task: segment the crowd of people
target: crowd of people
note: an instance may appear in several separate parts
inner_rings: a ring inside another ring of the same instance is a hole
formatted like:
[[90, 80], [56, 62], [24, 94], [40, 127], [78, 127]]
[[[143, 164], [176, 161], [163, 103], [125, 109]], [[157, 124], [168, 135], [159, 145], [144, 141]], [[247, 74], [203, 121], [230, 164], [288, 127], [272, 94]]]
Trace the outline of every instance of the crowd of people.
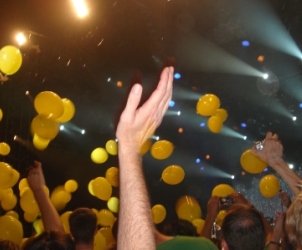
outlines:
[[[185, 250], [189, 249], [258, 250], [266, 249], [271, 250], [280, 249], [284, 250], [291, 249], [302, 250], [302, 207], [301, 178], [292, 170], [288, 166], [283, 157], [283, 147], [276, 134], [268, 132], [264, 140], [253, 146], [253, 153], [269, 164], [289, 186], [294, 197], [292, 202], [288, 193], [282, 192], [279, 195], [281, 202], [287, 209], [276, 216], [274, 228], [265, 218], [241, 193], [234, 193], [229, 195], [231, 202], [220, 229], [213, 235], [213, 226], [222, 204], [219, 197], [213, 196], [209, 199], [207, 213], [201, 234], [197, 234], [196, 228], [188, 221], [176, 220], [165, 226], [163, 232], [157, 231], [152, 219], [149, 197], [142, 169], [142, 158], [140, 152], [141, 146], [154, 132], [161, 122], [171, 100], [173, 80], [173, 67], [166, 67], [162, 72], [157, 87], [146, 102], [140, 105], [143, 87], [139, 84], [135, 84], [129, 94], [125, 109], [122, 113], [117, 127], [116, 136], [118, 140], [118, 150], [120, 181], [120, 204], [118, 220], [114, 225], [115, 236], [116, 242], [107, 249], [136, 250], [148, 250], [157, 249], [161, 250], [180, 249]], [[37, 236], [31, 237], [22, 245], [22, 249], [28, 250], [32, 249], [37, 250], [43, 249], [74, 250], [94, 249], [94, 237], [98, 229], [97, 224], [97, 218], [94, 212], [88, 208], [76, 208], [69, 217], [70, 234], [66, 234], [58, 213], [51, 202], [43, 187], [45, 183], [41, 163], [36, 161], [29, 171], [27, 179], [39, 206], [44, 227], [44, 232]], [[3, 239], [0, 243], [0, 249], [21, 249], [18, 245]]]

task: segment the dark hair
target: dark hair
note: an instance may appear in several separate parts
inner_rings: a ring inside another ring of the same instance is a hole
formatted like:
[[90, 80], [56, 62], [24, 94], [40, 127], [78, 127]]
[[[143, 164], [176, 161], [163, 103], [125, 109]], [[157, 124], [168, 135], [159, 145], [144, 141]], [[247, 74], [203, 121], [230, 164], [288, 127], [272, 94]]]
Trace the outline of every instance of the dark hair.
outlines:
[[0, 250], [17, 250], [21, 249], [18, 247], [20, 246], [15, 243], [9, 240], [0, 240]]
[[47, 249], [52, 250], [74, 250], [75, 246], [73, 241], [70, 235], [62, 232], [56, 231], [44, 231], [44, 232], [37, 236], [32, 237], [30, 238], [24, 243], [23, 250], [43, 250]]
[[167, 223], [163, 226], [163, 234], [170, 236], [182, 235], [183, 236], [198, 236], [197, 231], [197, 230], [191, 222], [186, 220], [180, 219], [176, 219]]
[[227, 243], [229, 250], [238, 250], [242, 249], [249, 250], [262, 250], [264, 247], [266, 234], [261, 214], [257, 210], [250, 206], [238, 204], [235, 204], [230, 208], [225, 217], [222, 224], [221, 231], [221, 236], [223, 240]]
[[70, 234], [71, 232], [73, 239], [74, 237], [75, 244], [81, 243], [88, 244], [93, 243], [94, 239], [94, 237], [97, 227], [97, 217], [96, 215], [91, 209], [87, 208], [78, 208], [72, 212], [69, 218]]

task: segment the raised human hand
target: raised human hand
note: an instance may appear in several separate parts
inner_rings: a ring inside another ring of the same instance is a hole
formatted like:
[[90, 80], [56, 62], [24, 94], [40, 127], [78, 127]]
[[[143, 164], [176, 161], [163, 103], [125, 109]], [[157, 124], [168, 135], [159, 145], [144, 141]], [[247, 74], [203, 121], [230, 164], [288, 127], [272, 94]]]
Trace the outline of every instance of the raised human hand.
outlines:
[[45, 184], [45, 181], [42, 169], [42, 165], [41, 162], [35, 161], [34, 160], [34, 165], [30, 167], [29, 172], [27, 178], [28, 183], [33, 192], [35, 192], [42, 189]]
[[291, 199], [288, 193], [283, 191], [284, 192], [280, 192], [278, 195], [279, 198], [281, 202], [281, 204], [287, 208], [289, 208], [289, 207], [291, 203]]

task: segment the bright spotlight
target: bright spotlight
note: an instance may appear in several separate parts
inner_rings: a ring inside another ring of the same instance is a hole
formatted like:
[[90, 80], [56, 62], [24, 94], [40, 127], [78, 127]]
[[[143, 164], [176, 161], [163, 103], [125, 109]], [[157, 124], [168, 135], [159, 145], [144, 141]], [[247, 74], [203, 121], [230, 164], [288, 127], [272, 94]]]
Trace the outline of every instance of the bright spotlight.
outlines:
[[247, 47], [250, 45], [249, 41], [247, 40], [243, 40], [242, 42], [242, 46]]
[[196, 163], [200, 163], [201, 161], [198, 157], [196, 160]]
[[247, 136], [245, 136], [244, 135], [243, 140], [247, 140]]
[[232, 174], [231, 179], [235, 179], [235, 176], [233, 175]]
[[292, 169], [294, 169], [294, 165], [293, 164], [289, 164], [289, 168]]
[[169, 107], [174, 107], [175, 103], [172, 99], [169, 104]]
[[174, 74], [174, 79], [180, 79], [181, 78], [181, 74], [177, 73]]
[[86, 132], [83, 128], [81, 131], [81, 134], [85, 134]]
[[177, 114], [179, 117], [181, 115], [181, 111], [178, 111]]
[[293, 121], [296, 121], [297, 119], [296, 115], [295, 117], [294, 115], [292, 118]]
[[61, 125], [60, 127], [60, 131], [63, 131], [64, 129], [64, 125]]
[[200, 122], [200, 127], [205, 127], [205, 123], [203, 121], [201, 124]]
[[245, 123], [241, 123], [241, 127], [244, 128], [248, 127], [247, 126], [247, 124]]
[[73, 3], [77, 13], [78, 17], [82, 18], [86, 16], [87, 16], [88, 12], [87, 6], [84, 0], [72, 0]]
[[302, 108], [302, 103], [300, 103], [299, 106], [299, 108]]
[[19, 46], [21, 46], [26, 43], [27, 39], [25, 37], [23, 33], [18, 33], [15, 38]]
[[268, 79], [269, 75], [270, 74], [267, 73], [263, 74], [263, 79]]

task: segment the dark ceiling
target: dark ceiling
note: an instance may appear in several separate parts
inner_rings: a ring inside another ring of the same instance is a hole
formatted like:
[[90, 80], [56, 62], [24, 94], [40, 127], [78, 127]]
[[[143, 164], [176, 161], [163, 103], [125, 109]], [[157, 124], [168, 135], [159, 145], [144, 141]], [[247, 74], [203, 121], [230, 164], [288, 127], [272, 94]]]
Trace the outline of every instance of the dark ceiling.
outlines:
[[[62, 184], [69, 179], [77, 179], [79, 187], [65, 210], [72, 210], [80, 205], [100, 209], [106, 207], [106, 203], [90, 195], [87, 189], [89, 181], [104, 174], [107, 168], [118, 165], [116, 157], [112, 156], [103, 164], [97, 165], [90, 160], [90, 152], [97, 147], [104, 147], [107, 141], [115, 138], [115, 125], [131, 84], [142, 80], [146, 98], [151, 92], [163, 65], [170, 57], [174, 58], [175, 70], [181, 74], [181, 79], [175, 79], [173, 99], [176, 106], [171, 107], [156, 135], [173, 143], [176, 147], [171, 157], [161, 161], [154, 159], [148, 152], [144, 157], [144, 169], [153, 205], [161, 202], [167, 209], [167, 221], [175, 216], [174, 206], [178, 197], [187, 194], [196, 196], [205, 214], [207, 201], [213, 188], [220, 183], [228, 183], [235, 187], [245, 185], [242, 191], [251, 199], [259, 189], [252, 185], [254, 177], [259, 179], [262, 175], [241, 174], [240, 156], [247, 149], [252, 147], [254, 141], [262, 139], [269, 130], [279, 134], [285, 148], [285, 159], [294, 164], [297, 171], [302, 167], [301, 147], [302, 129], [302, 109], [298, 107], [302, 100], [302, 75], [301, 60], [270, 46], [272, 41], [281, 41], [278, 29], [267, 32], [271, 23], [283, 24], [287, 34], [302, 49], [302, 2], [294, 0], [253, 1], [255, 6], [244, 0], [227, 1], [181, 0], [160, 1], [156, 0], [106, 1], [86, 0], [90, 12], [88, 16], [81, 20], [77, 18], [70, 1], [11, 0], [1, 4], [0, 47], [14, 43], [14, 34], [19, 30], [31, 35], [30, 44], [20, 48], [23, 55], [23, 63], [21, 69], [0, 85], [0, 107], [5, 115], [0, 123], [0, 140], [8, 143], [11, 148], [10, 154], [1, 158], [23, 174], [33, 158], [42, 160], [47, 183], [50, 189]], [[32, 100], [40, 91], [52, 91], [73, 101], [76, 108], [76, 115], [66, 126], [70, 132], [61, 131], [44, 152], [35, 150], [31, 143], [32, 139], [29, 130], [29, 125], [35, 114]], [[228, 118], [221, 133], [217, 134], [211, 133], [206, 126], [200, 128], [200, 124], [208, 119], [196, 114], [196, 103], [199, 97], [211, 92], [220, 98], [221, 106], [228, 111]], [[162, 170], [171, 163], [182, 166], [186, 174], [184, 181], [177, 186], [170, 186], [161, 181]], [[276, 75], [278, 82], [267, 84], [241, 66], [248, 65], [262, 72], [268, 70]], [[245, 48], [240, 44], [247, 38], [251, 45]], [[222, 173], [235, 175], [235, 180], [223, 177]], [[23, 143], [13, 141], [14, 134], [23, 139]], [[86, 130], [85, 136], [76, 131], [75, 127]], [[258, 33], [253, 31], [249, 22], [257, 25]], [[265, 56], [264, 62], [257, 62], [258, 55]], [[276, 19], [271, 18], [269, 10], [277, 14]], [[178, 117], [171, 111], [182, 111]], [[117, 87], [118, 80], [123, 83], [122, 87]], [[297, 116], [297, 121], [292, 121], [291, 116]], [[200, 158], [201, 162], [196, 164], [196, 158]], [[24, 94], [28, 89], [30, 97]], [[183, 134], [177, 131], [183, 127]], [[114, 196], [119, 192], [115, 187]], [[248, 136], [244, 141], [240, 136]], [[243, 122], [248, 126], [241, 128]], [[284, 41], [284, 48], [289, 45]]]

